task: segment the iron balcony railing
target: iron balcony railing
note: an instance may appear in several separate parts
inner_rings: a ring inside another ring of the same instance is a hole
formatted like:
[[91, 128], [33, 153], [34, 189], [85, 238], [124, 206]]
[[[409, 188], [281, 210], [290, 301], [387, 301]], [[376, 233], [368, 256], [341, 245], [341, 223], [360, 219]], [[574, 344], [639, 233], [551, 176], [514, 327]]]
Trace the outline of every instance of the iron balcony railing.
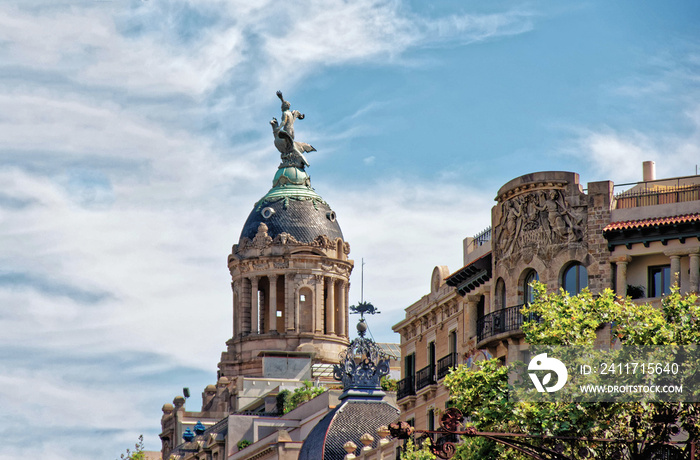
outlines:
[[525, 315], [521, 314], [522, 304], [492, 312], [477, 319], [477, 343], [488, 338], [501, 333], [517, 330], [521, 327], [524, 321], [535, 320], [536, 316], [532, 314]]
[[481, 232], [475, 235], [471, 241], [472, 249], [473, 250], [480, 246], [485, 244], [491, 240], [492, 236], [492, 228], [493, 227], [489, 226]]
[[411, 395], [415, 395], [415, 390], [414, 379], [412, 375], [403, 379], [398, 382], [397, 393], [397, 399], [401, 399]]
[[436, 383], [435, 376], [435, 365], [429, 365], [419, 370], [416, 374], [416, 390], [419, 390], [429, 385]]
[[437, 363], [437, 379], [439, 380], [446, 376], [449, 372], [449, 370], [455, 368], [457, 365], [457, 353], [451, 353], [441, 358]]
[[664, 186], [650, 186], [649, 188], [626, 191], [615, 196], [616, 200], [616, 208], [619, 209], [673, 203], [693, 201], [700, 200], [700, 184], [692, 184], [690, 185]]

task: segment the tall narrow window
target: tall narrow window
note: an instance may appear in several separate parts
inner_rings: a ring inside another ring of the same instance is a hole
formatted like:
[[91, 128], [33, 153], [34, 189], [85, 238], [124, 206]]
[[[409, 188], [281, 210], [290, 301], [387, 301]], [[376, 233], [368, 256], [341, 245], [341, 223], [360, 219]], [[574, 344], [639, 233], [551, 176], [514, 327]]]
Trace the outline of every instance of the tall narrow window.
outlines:
[[457, 349], [457, 334], [456, 330], [454, 330], [449, 333], [448, 341], [449, 353], [452, 354], [456, 353]]
[[587, 269], [579, 263], [576, 263], [569, 266], [565, 271], [563, 275], [563, 288], [571, 295], [578, 295], [584, 288], [588, 286], [588, 280]]
[[431, 341], [428, 346], [428, 352], [429, 364], [431, 368], [431, 372], [434, 373], [435, 371], [436, 355], [436, 351], [435, 342]]
[[428, 425], [428, 431], [434, 431], [435, 429], [435, 411], [432, 407], [429, 411], [428, 409], [427, 417]]
[[413, 379], [415, 374], [415, 353], [412, 353], [404, 357], [404, 378], [409, 378]]
[[659, 297], [662, 295], [668, 295], [670, 292], [670, 265], [665, 265], [663, 266], [657, 266], [649, 267], [649, 288], [648, 286], [649, 297]]
[[502, 309], [506, 307], [506, 292], [505, 283], [502, 278], [497, 281], [495, 295], [495, 303], [496, 309]]
[[532, 269], [525, 278], [524, 285], [524, 303], [532, 303], [534, 300], [534, 290], [531, 284], [535, 281], [539, 281], [539, 276], [537, 272]]

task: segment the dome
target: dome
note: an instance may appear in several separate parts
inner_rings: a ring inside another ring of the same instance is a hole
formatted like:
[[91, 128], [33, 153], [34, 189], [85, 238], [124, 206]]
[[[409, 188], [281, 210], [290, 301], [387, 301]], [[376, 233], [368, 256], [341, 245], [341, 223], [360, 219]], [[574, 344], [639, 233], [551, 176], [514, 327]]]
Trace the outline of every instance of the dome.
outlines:
[[243, 227], [240, 238], [247, 238], [252, 240], [255, 236], [261, 223], [267, 226], [269, 236], [273, 239], [281, 233], [287, 233], [301, 243], [310, 244], [319, 236], [326, 235], [332, 242], [337, 238], [343, 239], [342, 232], [336, 218], [335, 213], [325, 201], [318, 195], [310, 185], [309, 175], [302, 169], [287, 166], [279, 168], [273, 181], [273, 188], [254, 206]]
[[298, 460], [343, 460], [347, 452], [343, 447], [346, 442], [352, 441], [359, 446], [363, 445], [360, 439], [364, 433], [376, 433], [377, 428], [383, 425], [387, 425], [397, 420], [400, 414], [399, 410], [383, 400], [361, 399], [346, 399], [343, 404], [327, 414], [311, 431], [302, 446]]

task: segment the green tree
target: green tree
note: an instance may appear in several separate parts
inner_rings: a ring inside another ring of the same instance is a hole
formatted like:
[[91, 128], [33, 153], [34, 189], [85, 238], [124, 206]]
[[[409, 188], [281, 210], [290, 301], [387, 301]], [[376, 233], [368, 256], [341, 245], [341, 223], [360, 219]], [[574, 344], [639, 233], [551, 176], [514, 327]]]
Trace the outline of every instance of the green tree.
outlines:
[[396, 392], [398, 388], [398, 381], [388, 376], [383, 376], [380, 381], [381, 389], [384, 391], [391, 391]]
[[[462, 366], [446, 377], [445, 384], [451, 392], [451, 399], [477, 431], [483, 431], [616, 439], [632, 439], [641, 441], [631, 445], [626, 455], [632, 459], [651, 459], [655, 443], [669, 441], [676, 425], [686, 431], [692, 439], [700, 439], [700, 411], [693, 403], [642, 403], [522, 402], [509, 397], [508, 373], [512, 366], [501, 366], [497, 360], [481, 361], [470, 369]], [[523, 312], [540, 320], [527, 322], [521, 327], [526, 341], [532, 345], [594, 346], [598, 328], [607, 324], [612, 328], [612, 334], [624, 344], [637, 346], [646, 345], [684, 345], [700, 343], [700, 307], [696, 294], [680, 295], [677, 286], [662, 301], [662, 309], [646, 304], [636, 304], [627, 299], [620, 299], [609, 289], [595, 297], [587, 290], [574, 297], [563, 291], [548, 293], [545, 286], [534, 282], [535, 300]], [[520, 459], [522, 455], [482, 438], [468, 438], [457, 450], [456, 458], [461, 460], [489, 458], [498, 459]], [[660, 424], [659, 419], [669, 423]]]
[[133, 451], [127, 448], [125, 453], [122, 453], [120, 457], [121, 460], [145, 460], [146, 456], [144, 450], [143, 435], [138, 436], [138, 442], [136, 443]]
[[303, 381], [302, 387], [296, 388], [292, 393], [288, 390], [282, 390], [277, 396], [277, 410], [281, 413], [286, 413], [294, 409], [303, 403], [308, 401], [325, 392], [327, 390], [323, 387], [315, 387], [311, 381]]

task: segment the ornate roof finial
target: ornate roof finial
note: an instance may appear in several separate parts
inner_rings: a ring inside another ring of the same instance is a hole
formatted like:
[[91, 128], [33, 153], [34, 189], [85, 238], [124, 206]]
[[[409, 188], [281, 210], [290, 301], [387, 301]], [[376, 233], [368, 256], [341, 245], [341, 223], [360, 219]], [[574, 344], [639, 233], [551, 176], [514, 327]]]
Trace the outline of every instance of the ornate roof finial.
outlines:
[[282, 102], [282, 118], [280, 124], [275, 117], [270, 122], [273, 131], [275, 147], [280, 151], [282, 162], [278, 168], [295, 167], [302, 170], [309, 165], [304, 155], [305, 152], [317, 151], [314, 147], [309, 144], [295, 141], [294, 128], [294, 123], [296, 119], [304, 119], [305, 115], [296, 110], [291, 110], [291, 103], [283, 99], [282, 91], [277, 91], [277, 95]]
[[345, 351], [340, 353], [340, 364], [334, 365], [334, 378], [343, 382], [344, 392], [341, 399], [351, 394], [355, 396], [384, 396], [380, 382], [382, 377], [388, 375], [390, 371], [389, 357], [373, 340], [364, 337], [367, 326], [363, 317], [358, 324], [357, 328], [360, 336], [352, 341]]

